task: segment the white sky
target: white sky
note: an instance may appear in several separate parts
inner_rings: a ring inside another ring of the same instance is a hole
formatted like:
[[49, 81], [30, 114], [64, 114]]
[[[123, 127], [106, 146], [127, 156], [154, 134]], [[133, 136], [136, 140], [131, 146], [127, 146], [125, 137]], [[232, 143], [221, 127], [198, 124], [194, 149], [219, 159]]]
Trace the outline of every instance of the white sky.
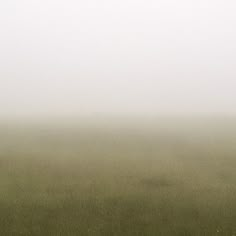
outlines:
[[64, 114], [128, 113], [154, 113], [173, 113], [211, 112], [236, 113], [236, 2], [231, 0], [99, 0], [8, 0], [0, 2], [0, 116]]

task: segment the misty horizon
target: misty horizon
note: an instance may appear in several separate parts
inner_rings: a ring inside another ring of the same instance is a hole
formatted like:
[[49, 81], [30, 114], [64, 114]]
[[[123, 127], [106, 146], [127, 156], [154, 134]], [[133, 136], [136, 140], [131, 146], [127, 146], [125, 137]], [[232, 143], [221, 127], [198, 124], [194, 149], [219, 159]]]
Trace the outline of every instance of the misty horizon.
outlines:
[[236, 82], [235, 78], [236, 32], [235, 24], [236, 20], [235, 11], [236, 5], [235, 1], [191, 1], [181, 0], [155, 1], [131, 0], [118, 2], [105, 0], [98, 2], [94, 0], [88, 1], [45, 1], [20, 1], [13, 0], [1, 2], [0, 7], [1, 30], [0, 59], [1, 63], [0, 80], [0, 116], [9, 118], [26, 117], [66, 117], [107, 115], [112, 116], [126, 115], [135, 116], [153, 116], [157, 114], [191, 114], [196, 115], [200, 114], [231, 115], [236, 113]]

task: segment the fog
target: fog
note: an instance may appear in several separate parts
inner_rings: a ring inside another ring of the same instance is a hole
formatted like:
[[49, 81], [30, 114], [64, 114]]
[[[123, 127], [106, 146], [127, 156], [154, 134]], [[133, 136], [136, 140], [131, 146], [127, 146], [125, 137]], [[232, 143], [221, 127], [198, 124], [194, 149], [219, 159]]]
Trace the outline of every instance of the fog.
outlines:
[[62, 116], [110, 114], [129, 114], [133, 115], [142, 114], [201, 114], [211, 113], [232, 114], [236, 112], [236, 72], [235, 68], [236, 56], [236, 17], [235, 13], [236, 5], [235, 1], [211, 0], [162, 0], [158, 1], [144, 0], [99, 0], [78, 1], [72, 0], [9, 0], [0, 2], [0, 28], [1, 32], [0, 55], [0, 117], [7, 117], [32, 116], [32, 117], [56, 115]]

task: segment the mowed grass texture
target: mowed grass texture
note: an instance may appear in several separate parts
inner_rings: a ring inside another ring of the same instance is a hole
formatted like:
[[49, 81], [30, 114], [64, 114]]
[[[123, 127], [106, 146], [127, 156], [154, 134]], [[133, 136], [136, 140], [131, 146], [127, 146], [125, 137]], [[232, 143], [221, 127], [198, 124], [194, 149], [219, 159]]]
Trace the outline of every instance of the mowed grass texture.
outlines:
[[52, 126], [2, 125], [0, 131], [0, 235], [5, 236], [25, 235], [40, 236], [133, 236], [138, 235], [142, 236], [175, 235], [181, 236], [194, 235], [203, 236], [220, 235], [231, 236], [236, 235], [236, 123], [223, 121], [213, 122], [201, 122], [157, 123], [148, 126], [144, 124], [134, 125], [88, 126], [90, 125]]

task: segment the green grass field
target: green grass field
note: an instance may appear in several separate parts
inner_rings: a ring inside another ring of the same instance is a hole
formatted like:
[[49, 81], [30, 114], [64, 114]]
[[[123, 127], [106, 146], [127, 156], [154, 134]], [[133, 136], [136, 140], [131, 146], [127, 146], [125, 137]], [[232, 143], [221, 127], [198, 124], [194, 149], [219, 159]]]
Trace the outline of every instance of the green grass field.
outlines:
[[236, 235], [236, 122], [230, 121], [161, 122], [149, 125], [143, 123], [122, 125], [62, 125], [22, 125], [2, 124], [0, 130], [0, 236], [26, 235], [39, 236], [131, 236], [157, 236], [161, 235], [180, 236], [196, 235], [201, 236], [221, 235], [230, 236]]

